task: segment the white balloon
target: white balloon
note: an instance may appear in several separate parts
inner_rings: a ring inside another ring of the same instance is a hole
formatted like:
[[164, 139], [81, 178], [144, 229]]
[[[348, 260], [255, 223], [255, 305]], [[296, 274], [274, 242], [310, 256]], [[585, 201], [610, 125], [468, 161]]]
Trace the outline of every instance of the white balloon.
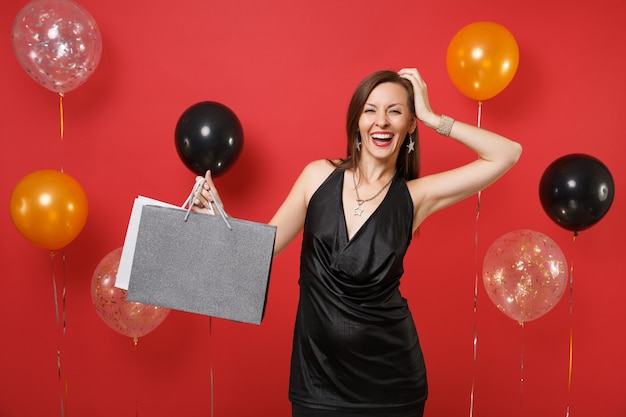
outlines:
[[82, 6], [70, 0], [33, 0], [20, 10], [14, 21], [12, 33], [12, 40], [14, 52], [22, 68], [36, 81], [49, 90], [60, 93], [66, 93], [80, 86], [92, 75], [99, 63], [102, 51], [102, 42], [100, 32], [95, 20]]

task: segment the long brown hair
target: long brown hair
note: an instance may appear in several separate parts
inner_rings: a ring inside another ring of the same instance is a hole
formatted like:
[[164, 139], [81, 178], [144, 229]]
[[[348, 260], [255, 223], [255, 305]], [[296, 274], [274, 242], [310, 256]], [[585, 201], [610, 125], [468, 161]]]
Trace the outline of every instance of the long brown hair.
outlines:
[[[409, 81], [399, 76], [396, 71], [386, 70], [381, 70], [371, 74], [361, 81], [354, 92], [348, 107], [346, 123], [347, 145], [347, 157], [333, 163], [339, 168], [346, 169], [354, 168], [358, 165], [360, 158], [360, 153], [357, 149], [358, 123], [365, 104], [373, 89], [379, 85], [388, 82], [400, 84], [407, 90], [408, 104], [411, 114], [415, 117], [415, 111], [413, 87]], [[414, 132], [406, 137], [401, 147], [396, 164], [397, 171], [408, 181], [419, 177], [420, 165], [420, 151], [417, 124]], [[409, 152], [408, 145], [410, 138], [415, 142], [414, 152]]]

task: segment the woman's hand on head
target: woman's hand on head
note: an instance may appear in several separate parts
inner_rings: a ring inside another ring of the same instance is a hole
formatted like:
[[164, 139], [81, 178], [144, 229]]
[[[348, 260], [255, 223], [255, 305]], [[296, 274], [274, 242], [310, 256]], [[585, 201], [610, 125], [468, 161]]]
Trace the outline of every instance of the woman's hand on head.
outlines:
[[416, 68], [404, 68], [397, 72], [399, 76], [410, 81], [413, 87], [416, 114], [417, 118], [428, 126], [432, 127], [438, 123], [438, 116], [433, 111], [430, 105], [428, 97], [427, 86]]

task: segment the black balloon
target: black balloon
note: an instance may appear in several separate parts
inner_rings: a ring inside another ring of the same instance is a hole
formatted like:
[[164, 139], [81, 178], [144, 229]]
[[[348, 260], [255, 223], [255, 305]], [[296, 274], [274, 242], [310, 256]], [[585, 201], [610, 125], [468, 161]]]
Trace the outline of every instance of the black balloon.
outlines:
[[594, 225], [608, 212], [614, 197], [614, 183], [611, 173], [603, 163], [596, 158], [585, 154], [570, 154], [557, 159], [548, 166], [541, 177], [539, 188], [539, 195], [542, 206], [549, 218], [564, 229], [576, 232], [586, 229]]
[[198, 175], [204, 176], [208, 169], [213, 177], [221, 175], [233, 165], [240, 154], [243, 146], [243, 131], [241, 123], [234, 112], [229, 108], [221, 103], [210, 101], [196, 103], [189, 108], [180, 116], [175, 129], [175, 143], [178, 154], [183, 163], [193, 172]]

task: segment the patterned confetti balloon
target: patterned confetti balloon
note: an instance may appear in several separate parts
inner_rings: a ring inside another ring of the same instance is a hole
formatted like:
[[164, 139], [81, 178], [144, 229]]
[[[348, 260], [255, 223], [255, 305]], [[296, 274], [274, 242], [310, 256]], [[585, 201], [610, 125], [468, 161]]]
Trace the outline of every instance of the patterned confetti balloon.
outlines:
[[567, 264], [564, 256], [557, 244], [548, 237], [538, 232], [530, 230], [517, 230], [505, 234], [496, 240], [490, 247], [486, 253], [483, 264], [483, 283], [488, 296], [498, 309], [511, 318], [521, 323], [527, 322], [541, 317], [554, 307], [561, 298], [567, 285]]
[[24, 6], [15, 18], [12, 31], [12, 42], [15, 55], [22, 68], [37, 82], [49, 90], [60, 93], [66, 93], [80, 86], [93, 74], [99, 63], [102, 51], [102, 42], [98, 25], [90, 14], [80, 5], [70, 0], [33, 0]]
[[121, 247], [114, 250], [104, 257], [97, 266], [92, 278], [91, 291], [92, 301], [96, 310], [105, 323], [110, 327], [123, 335], [136, 339], [149, 333], [162, 323], [169, 313], [171, 309], [127, 301], [126, 296], [127, 291], [114, 286], [122, 250]]

